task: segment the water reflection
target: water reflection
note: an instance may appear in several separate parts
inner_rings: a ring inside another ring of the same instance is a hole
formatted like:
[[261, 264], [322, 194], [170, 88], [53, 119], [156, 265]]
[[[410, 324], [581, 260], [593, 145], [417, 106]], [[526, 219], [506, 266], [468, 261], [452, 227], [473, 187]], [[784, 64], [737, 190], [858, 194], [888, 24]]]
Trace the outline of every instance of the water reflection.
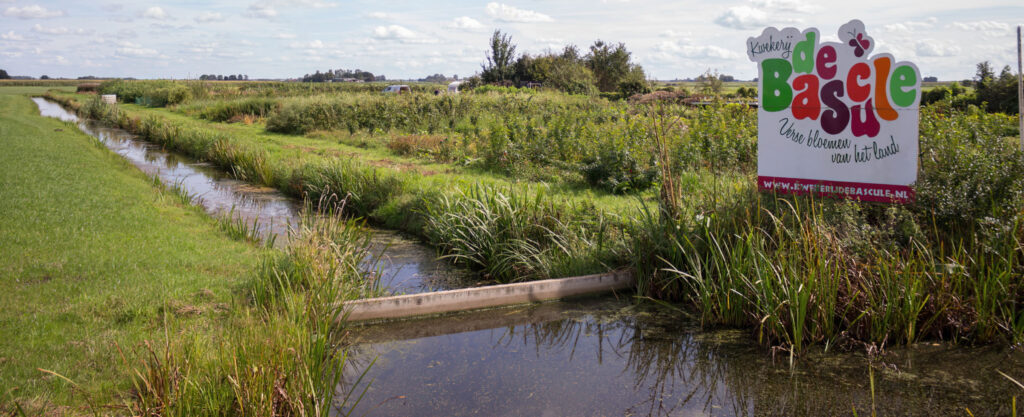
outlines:
[[[373, 379], [361, 403], [355, 407], [355, 415], [529, 415], [782, 416], [853, 415], [870, 415], [872, 407], [868, 361], [864, 354], [810, 352], [791, 369], [788, 358], [776, 360], [751, 342], [750, 333], [733, 330], [702, 332], [671, 309], [608, 299], [589, 299], [355, 328], [345, 379], [349, 385], [376, 358], [367, 376]], [[1024, 378], [1024, 359], [1020, 354], [993, 348], [975, 349], [923, 345], [889, 352], [875, 365], [876, 411], [879, 415], [963, 415], [966, 406], [976, 415], [1008, 414], [1014, 386], [995, 372], [997, 368]]]
[[[286, 244], [288, 227], [296, 225], [301, 208], [299, 203], [270, 188], [255, 186], [232, 178], [224, 172], [206, 163], [199, 162], [182, 155], [166, 151], [162, 147], [140, 140], [134, 135], [122, 129], [110, 128], [89, 120], [83, 121], [57, 104], [41, 98], [33, 98], [42, 115], [76, 123], [83, 132], [95, 137], [104, 145], [130, 162], [148, 175], [159, 177], [163, 183], [176, 185], [191, 194], [210, 213], [217, 216], [231, 215], [250, 224], [258, 220], [261, 236], [276, 236], [275, 242], [280, 245]], [[472, 281], [473, 274], [437, 260], [435, 250], [397, 233], [385, 230], [374, 230], [373, 253], [382, 255], [382, 259], [372, 267], [380, 267], [383, 286], [393, 293], [412, 293], [461, 287]]]

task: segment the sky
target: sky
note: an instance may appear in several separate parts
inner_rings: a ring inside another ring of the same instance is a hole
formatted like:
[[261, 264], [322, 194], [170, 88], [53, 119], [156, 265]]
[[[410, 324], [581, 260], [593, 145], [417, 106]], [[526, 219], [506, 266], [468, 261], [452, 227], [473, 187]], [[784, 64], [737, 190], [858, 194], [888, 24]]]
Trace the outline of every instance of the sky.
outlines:
[[657, 1], [633, 0], [369, 1], [334, 0], [152, 1], [82, 0], [0, 0], [0, 67], [12, 75], [63, 77], [96, 76], [151, 78], [196, 78], [201, 74], [245, 74], [252, 78], [295, 78], [317, 70], [358, 68], [395, 79], [415, 79], [438, 73], [465, 77], [481, 71], [491, 33], [497, 28], [511, 35], [518, 52], [537, 54], [575, 44], [583, 51], [597, 39], [624, 44], [651, 79], [693, 78], [709, 70], [749, 80], [757, 75], [757, 66], [745, 56], [746, 38], [759, 35], [765, 27], [819, 28], [824, 40], [837, 40], [837, 28], [851, 19], [861, 19], [878, 45], [873, 53], [887, 52], [918, 65], [923, 76], [935, 76], [942, 80], [972, 79], [977, 62], [990, 61], [997, 70], [1008, 64], [1016, 70], [1016, 26], [1024, 23], [1024, 1], [940, 0], [905, 2], [886, 0], [849, 0], [841, 2], [790, 0]]

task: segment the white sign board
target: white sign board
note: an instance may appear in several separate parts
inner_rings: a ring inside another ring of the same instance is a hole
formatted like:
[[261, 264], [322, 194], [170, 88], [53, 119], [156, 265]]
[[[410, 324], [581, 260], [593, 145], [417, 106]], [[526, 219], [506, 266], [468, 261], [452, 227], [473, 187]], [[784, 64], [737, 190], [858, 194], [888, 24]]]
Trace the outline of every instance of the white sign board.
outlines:
[[759, 65], [758, 156], [759, 189], [786, 193], [812, 193], [825, 196], [884, 202], [911, 202], [915, 196], [911, 186], [917, 179], [918, 129], [921, 76], [915, 64], [897, 60], [890, 54], [871, 54], [875, 46], [875, 40], [867, 34], [861, 21], [853, 20], [838, 29], [839, 42], [823, 42], [818, 29], [766, 28], [760, 36], [748, 38], [747, 56]]

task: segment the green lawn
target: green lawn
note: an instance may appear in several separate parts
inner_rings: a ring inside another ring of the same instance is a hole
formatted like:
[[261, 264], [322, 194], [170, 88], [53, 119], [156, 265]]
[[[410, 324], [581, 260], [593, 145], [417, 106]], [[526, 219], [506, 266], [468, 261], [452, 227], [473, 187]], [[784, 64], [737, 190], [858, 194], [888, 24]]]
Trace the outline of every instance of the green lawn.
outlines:
[[230, 308], [235, 288], [253, 272], [261, 250], [231, 239], [217, 230], [215, 222], [199, 210], [182, 206], [170, 193], [157, 189], [145, 175], [70, 124], [39, 116], [35, 105], [23, 94], [40, 93], [49, 87], [0, 87], [0, 288], [0, 415], [9, 411], [13, 400], [33, 408], [55, 405], [83, 406], [85, 400], [65, 382], [36, 369], [49, 369], [74, 381], [101, 403], [115, 402], [131, 385], [116, 346], [131, 348], [145, 339], [162, 339], [165, 317], [178, 323], [173, 327], [203, 328], [216, 325]]

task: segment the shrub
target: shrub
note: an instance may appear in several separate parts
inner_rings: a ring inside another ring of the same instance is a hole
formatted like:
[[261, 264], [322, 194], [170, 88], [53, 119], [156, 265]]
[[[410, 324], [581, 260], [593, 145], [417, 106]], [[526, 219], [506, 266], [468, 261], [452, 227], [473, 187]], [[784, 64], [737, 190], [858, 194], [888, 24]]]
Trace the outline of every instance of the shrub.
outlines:
[[603, 152], [598, 156], [584, 160], [584, 164], [581, 169], [584, 179], [592, 186], [617, 194], [642, 191], [651, 187], [658, 177], [658, 170], [650, 164], [645, 169], [629, 150], [608, 150]]

